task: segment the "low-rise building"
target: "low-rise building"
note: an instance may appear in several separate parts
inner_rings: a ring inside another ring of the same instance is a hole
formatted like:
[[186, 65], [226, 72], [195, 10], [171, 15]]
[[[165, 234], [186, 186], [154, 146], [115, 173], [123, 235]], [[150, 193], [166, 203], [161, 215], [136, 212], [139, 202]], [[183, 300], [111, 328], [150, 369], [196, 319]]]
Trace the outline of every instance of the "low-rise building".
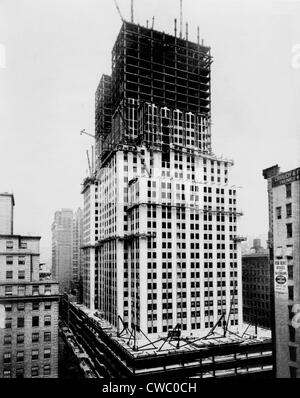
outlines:
[[40, 255], [39, 250], [40, 236], [24, 236], [11, 234], [0, 234], [0, 378], [54, 378], [58, 376], [58, 303], [59, 299], [58, 290], [58, 284], [50, 280], [44, 280], [40, 275]]
[[268, 252], [260, 246], [260, 242], [256, 240], [251, 253], [245, 254], [242, 257], [242, 269], [243, 291], [243, 313], [244, 321], [253, 325], [267, 328], [271, 328], [271, 309], [270, 286], [270, 268]]

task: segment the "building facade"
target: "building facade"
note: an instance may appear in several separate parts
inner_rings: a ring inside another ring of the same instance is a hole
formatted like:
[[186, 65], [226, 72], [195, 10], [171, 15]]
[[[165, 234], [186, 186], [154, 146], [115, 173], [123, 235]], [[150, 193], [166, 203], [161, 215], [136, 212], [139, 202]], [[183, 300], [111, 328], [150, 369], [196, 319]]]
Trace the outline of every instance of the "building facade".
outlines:
[[234, 161], [215, 156], [211, 147], [210, 76], [212, 59], [209, 47], [124, 21], [113, 50], [112, 76], [102, 76], [96, 95], [96, 179], [98, 183], [99, 237], [96, 243], [99, 271], [99, 308], [110, 323], [116, 327], [120, 327], [120, 320], [134, 330], [140, 330], [149, 335], [168, 332], [179, 324], [183, 333], [205, 332], [217, 325], [222, 326], [221, 319], [236, 333], [242, 325], [242, 285], [240, 240], [238, 236], [238, 221], [241, 213], [238, 209], [237, 189], [229, 185], [229, 173]]
[[24, 236], [9, 234], [0, 234], [0, 241], [0, 374], [0, 378], [40, 378], [57, 377], [58, 351], [58, 284], [50, 280], [45, 280], [40, 277], [39, 250], [40, 237]]
[[277, 377], [292, 378], [299, 378], [300, 355], [299, 351], [300, 337], [298, 321], [299, 316], [300, 290], [299, 292], [300, 280], [300, 245], [300, 168], [295, 169], [287, 172], [282, 173], [277, 165], [263, 171], [263, 176], [268, 182], [269, 212], [269, 237], [270, 257], [273, 277], [274, 301], [273, 332], [275, 337], [276, 359], [276, 369]]
[[255, 240], [253, 246], [252, 253], [242, 255], [242, 270], [243, 292], [243, 313], [244, 321], [253, 325], [271, 329], [271, 298], [270, 291], [271, 281], [269, 255], [267, 251], [260, 246], [260, 240]]
[[57, 211], [56, 210], [52, 227], [52, 273], [53, 279], [59, 282], [59, 287], [61, 292], [70, 292], [73, 275], [73, 211], [70, 209], [62, 209], [61, 211]]
[[73, 243], [72, 258], [73, 256], [72, 265], [72, 287], [76, 292], [78, 296], [79, 294], [80, 287], [83, 262], [83, 255], [82, 251], [83, 239], [83, 211], [79, 208], [74, 212], [73, 223], [73, 232], [72, 239]]
[[93, 309], [97, 309], [99, 305], [99, 285], [98, 262], [98, 255], [95, 245], [99, 238], [99, 213], [98, 190], [98, 183], [94, 176], [84, 180], [82, 192], [84, 201], [83, 216], [83, 243], [82, 247], [83, 259], [83, 264], [81, 277], [82, 281], [82, 303], [89, 308]]

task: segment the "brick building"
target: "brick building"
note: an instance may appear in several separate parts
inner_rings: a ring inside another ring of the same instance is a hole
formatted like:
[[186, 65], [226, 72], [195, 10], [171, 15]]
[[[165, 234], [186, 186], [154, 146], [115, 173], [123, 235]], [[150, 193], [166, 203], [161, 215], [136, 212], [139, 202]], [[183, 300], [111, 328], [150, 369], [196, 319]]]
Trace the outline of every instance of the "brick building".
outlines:
[[300, 378], [300, 355], [299, 351], [300, 339], [299, 326], [297, 322], [300, 299], [300, 168], [295, 169], [287, 172], [281, 172], [277, 165], [263, 171], [263, 176], [268, 182], [269, 212], [269, 243], [271, 272], [274, 278], [272, 290], [274, 291], [273, 316], [272, 323], [273, 335], [275, 339], [276, 367], [277, 377], [292, 378]]
[[[270, 282], [270, 269], [269, 256], [268, 252], [259, 246], [254, 244], [252, 250], [254, 252], [242, 255], [242, 270], [243, 292], [243, 313], [244, 321], [253, 325], [267, 328], [271, 328], [271, 311]], [[258, 243], [257, 239], [254, 243]]]
[[7, 234], [0, 235], [0, 378], [28, 378], [37, 377], [42, 378], [57, 377], [58, 351], [58, 284], [49, 280], [44, 280], [40, 277], [39, 250], [40, 237], [13, 235], [11, 230]]

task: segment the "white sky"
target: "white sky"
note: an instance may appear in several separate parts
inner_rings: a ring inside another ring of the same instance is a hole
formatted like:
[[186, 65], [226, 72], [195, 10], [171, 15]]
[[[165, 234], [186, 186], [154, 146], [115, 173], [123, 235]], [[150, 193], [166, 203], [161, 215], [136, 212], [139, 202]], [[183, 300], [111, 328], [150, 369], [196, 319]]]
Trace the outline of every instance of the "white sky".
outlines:
[[[0, 58], [0, 191], [12, 191], [15, 195], [15, 232], [41, 235], [42, 261], [51, 260], [51, 225], [55, 211], [63, 207], [75, 209], [82, 204], [81, 183], [86, 174], [87, 164], [85, 152], [93, 143], [91, 138], [78, 134], [82, 128], [94, 134], [94, 93], [102, 73], [111, 73], [111, 50], [121, 25], [113, 0], [0, 0], [0, 49], [5, 47], [5, 69]], [[236, 160], [231, 176], [231, 183], [244, 186], [239, 201], [244, 214], [240, 233], [251, 236], [266, 235], [268, 218], [266, 184], [261, 175], [262, 169], [278, 163], [283, 171], [300, 166], [300, 66], [292, 66], [292, 50], [300, 41], [300, 2], [267, 0], [184, 0], [184, 22], [189, 22], [189, 40], [197, 41], [197, 25], [206, 44], [211, 46], [214, 59], [212, 67], [212, 113], [213, 121], [212, 136], [214, 153]], [[155, 15], [155, 29], [173, 33], [175, 17], [179, 19], [179, 0], [135, 0], [135, 21], [143, 25]], [[129, 19], [131, 0], [117, 0], [125, 18]]]

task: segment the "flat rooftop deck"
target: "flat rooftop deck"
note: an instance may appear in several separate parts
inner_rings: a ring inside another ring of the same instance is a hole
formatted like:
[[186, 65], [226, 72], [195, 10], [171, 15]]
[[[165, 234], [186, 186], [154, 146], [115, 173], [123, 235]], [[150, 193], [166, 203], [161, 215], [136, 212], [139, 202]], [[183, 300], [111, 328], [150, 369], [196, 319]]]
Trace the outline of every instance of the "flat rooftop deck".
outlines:
[[155, 335], [148, 339], [141, 333], [136, 332], [136, 342], [134, 347], [134, 340], [128, 331], [124, 331], [119, 337], [117, 333], [117, 329], [108, 322], [94, 315], [98, 311], [91, 310], [81, 304], [71, 303], [77, 308], [96, 321], [104, 332], [112, 339], [114, 340], [126, 350], [135, 358], [146, 357], [150, 355], [166, 355], [166, 353], [175, 353], [192, 352], [196, 350], [206, 350], [209, 348], [230, 345], [249, 345], [271, 341], [271, 331], [257, 326], [257, 334], [254, 326], [245, 323], [239, 335], [233, 333], [229, 330], [224, 338], [223, 328], [217, 328], [211, 335], [207, 337], [208, 332], [196, 333], [191, 336], [182, 334], [179, 340], [175, 337], [168, 339], [166, 335]]

